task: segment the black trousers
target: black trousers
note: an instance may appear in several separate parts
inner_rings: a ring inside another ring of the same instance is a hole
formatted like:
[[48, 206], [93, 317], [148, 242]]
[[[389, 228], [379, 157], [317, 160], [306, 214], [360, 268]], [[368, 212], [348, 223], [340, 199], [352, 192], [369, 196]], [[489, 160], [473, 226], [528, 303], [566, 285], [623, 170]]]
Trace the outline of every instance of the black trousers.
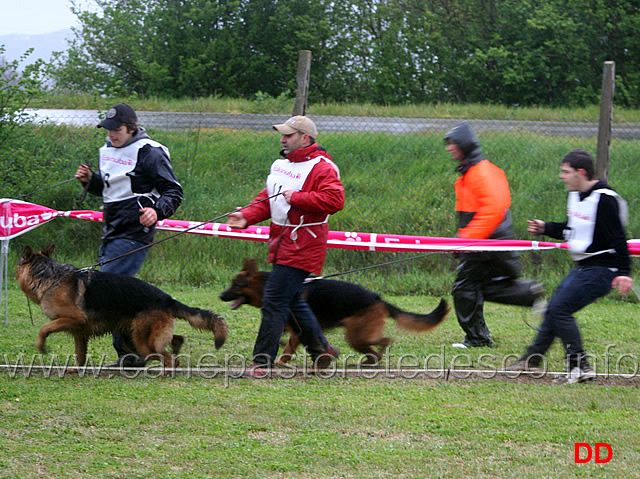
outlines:
[[452, 292], [458, 322], [465, 333], [464, 344], [468, 346], [493, 346], [493, 341], [485, 320], [483, 310], [484, 302], [489, 301], [497, 303], [531, 307], [541, 291], [541, 286], [536, 281], [518, 279], [521, 271], [521, 266], [516, 254], [512, 252], [499, 252], [495, 253], [466, 253], [461, 256], [461, 262], [458, 268]]
[[310, 273], [301, 269], [292, 267], [275, 264], [264, 289], [262, 305], [262, 319], [253, 352], [253, 363], [265, 367], [272, 367], [276, 359], [283, 331], [292, 314], [295, 318], [295, 326], [301, 341], [314, 361], [328, 350], [329, 344], [313, 312], [309, 306], [302, 298], [303, 283]]

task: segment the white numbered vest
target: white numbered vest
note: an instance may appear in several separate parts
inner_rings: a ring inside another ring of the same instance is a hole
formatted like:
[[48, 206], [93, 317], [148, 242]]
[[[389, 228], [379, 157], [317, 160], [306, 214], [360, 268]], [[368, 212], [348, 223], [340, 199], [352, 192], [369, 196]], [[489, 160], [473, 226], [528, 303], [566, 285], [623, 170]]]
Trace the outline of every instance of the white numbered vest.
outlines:
[[607, 188], [602, 188], [592, 192], [588, 197], [580, 202], [579, 192], [570, 192], [568, 196], [567, 210], [568, 218], [567, 228], [564, 233], [565, 239], [569, 244], [569, 251], [574, 261], [579, 261], [591, 256], [606, 253], [615, 253], [615, 250], [610, 249], [587, 253], [586, 251], [593, 242], [597, 212], [600, 199], [603, 194], [612, 196], [617, 200], [619, 209], [619, 215], [622, 226], [626, 226], [628, 222], [628, 206], [625, 200], [614, 191]]
[[[291, 206], [285, 199], [283, 195], [278, 194], [287, 190], [300, 191], [310, 173], [316, 164], [323, 160], [331, 161], [321, 155], [312, 159], [302, 162], [292, 162], [286, 159], [277, 160], [272, 164], [270, 173], [267, 178], [267, 190], [270, 197], [276, 195], [270, 199], [271, 218], [274, 223], [283, 226], [293, 226], [288, 221], [288, 213]], [[300, 219], [300, 223], [296, 225], [294, 229], [291, 233], [291, 238], [295, 241], [297, 238], [297, 230], [302, 227], [322, 224], [328, 221], [329, 215], [327, 215], [323, 221], [318, 223], [304, 223], [304, 215]], [[308, 230], [311, 234], [315, 237], [312, 231]]]
[[125, 147], [119, 148], [104, 146], [100, 148], [100, 169], [104, 185], [102, 194], [104, 203], [116, 202], [140, 196], [144, 196], [152, 198], [157, 198], [160, 194], [155, 190], [142, 194], [135, 194], [132, 189], [131, 179], [127, 174], [132, 172], [135, 168], [137, 164], [138, 153], [141, 148], [146, 145], [162, 148], [169, 158], [169, 151], [165, 146], [151, 139], [141, 139]]

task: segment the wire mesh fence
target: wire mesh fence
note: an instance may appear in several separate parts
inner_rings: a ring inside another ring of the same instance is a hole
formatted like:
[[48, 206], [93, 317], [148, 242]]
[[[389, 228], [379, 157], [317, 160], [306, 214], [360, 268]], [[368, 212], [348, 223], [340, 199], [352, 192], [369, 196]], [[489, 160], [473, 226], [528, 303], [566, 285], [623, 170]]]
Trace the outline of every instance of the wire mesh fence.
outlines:
[[[181, 112], [148, 112], [138, 111], [139, 123], [147, 128], [169, 130], [185, 130], [203, 128], [223, 128], [237, 130], [251, 130], [260, 131], [269, 130], [271, 125], [282, 122], [289, 116], [274, 114], [252, 114]], [[315, 115], [309, 114], [321, 133], [362, 132], [404, 134], [446, 131], [461, 120], [455, 119], [358, 116]], [[597, 137], [599, 123], [546, 121], [487, 120], [466, 119], [478, 134], [494, 131], [514, 133], [525, 132], [538, 136], [572, 136], [586, 138]], [[53, 123], [80, 126], [93, 126], [98, 123], [100, 111], [90, 110], [73, 110], [33, 109], [26, 112], [33, 123]], [[627, 140], [640, 139], [640, 125], [634, 124], [615, 123], [612, 127], [612, 138]]]
[[[347, 151], [354, 140], [376, 143], [382, 152], [405, 142], [405, 137], [417, 135], [442, 137], [445, 132], [462, 119], [457, 119], [357, 116], [311, 115], [317, 126], [321, 136], [321, 141]], [[538, 157], [545, 157], [549, 146], [556, 144], [558, 139], [573, 139], [595, 155], [598, 130], [598, 121], [587, 122], [534, 121], [466, 119], [482, 141], [485, 154], [499, 163], [501, 158], [511, 156], [504, 150], [510, 140], [518, 139], [529, 145], [527, 149], [539, 151]], [[139, 124], [149, 129], [156, 130], [192, 132], [204, 129], [214, 129], [248, 133], [246, 138], [251, 138], [251, 132], [271, 132], [271, 125], [282, 122], [289, 116], [281, 114], [243, 114], [187, 112], [149, 112], [139, 111]], [[622, 164], [638, 154], [636, 143], [640, 136], [640, 124], [624, 123], [614, 123], [612, 127], [611, 156], [615, 170], [615, 163]], [[35, 124], [49, 123], [79, 126], [96, 126], [100, 112], [92, 110], [40, 110], [27, 110], [28, 115]]]

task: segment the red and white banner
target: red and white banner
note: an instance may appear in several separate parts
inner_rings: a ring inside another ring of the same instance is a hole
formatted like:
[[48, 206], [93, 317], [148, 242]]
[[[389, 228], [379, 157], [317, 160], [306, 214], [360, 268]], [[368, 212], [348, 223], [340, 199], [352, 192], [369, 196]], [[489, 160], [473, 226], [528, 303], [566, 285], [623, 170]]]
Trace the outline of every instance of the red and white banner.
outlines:
[[[449, 252], [472, 251], [511, 251], [542, 250], [567, 247], [567, 243], [521, 240], [469, 240], [457, 238], [434, 237], [372, 233], [330, 231], [328, 242], [329, 248], [375, 251], [408, 252]], [[10, 239], [26, 232], [58, 216], [62, 216], [98, 222], [103, 222], [102, 213], [88, 210], [58, 211], [41, 206], [17, 200], [1, 199], [0, 204], [0, 239]], [[252, 226], [242, 230], [233, 230], [223, 223], [203, 223], [199, 222], [167, 219], [159, 222], [156, 227], [160, 230], [214, 236], [264, 242], [268, 241], [269, 226]], [[630, 255], [640, 256], [640, 240], [629, 240]]]
[[0, 199], [0, 239], [4, 240], [8, 240], [27, 232], [54, 218], [60, 214], [60, 212], [38, 205], [17, 200], [7, 199]]

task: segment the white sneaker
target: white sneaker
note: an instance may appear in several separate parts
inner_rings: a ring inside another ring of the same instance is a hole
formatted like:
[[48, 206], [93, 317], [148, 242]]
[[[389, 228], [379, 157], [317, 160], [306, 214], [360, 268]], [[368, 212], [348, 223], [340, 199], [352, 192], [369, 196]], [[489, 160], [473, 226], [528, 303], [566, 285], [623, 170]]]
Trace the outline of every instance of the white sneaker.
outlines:
[[548, 305], [548, 303], [546, 299], [542, 297], [538, 297], [540, 298], [536, 299], [533, 305], [531, 310], [534, 315], [543, 318], [546, 312]]
[[452, 346], [454, 348], [458, 348], [467, 349], [467, 346], [465, 344], [461, 343], [453, 343]]
[[572, 368], [568, 374], [557, 377], [553, 381], [554, 384], [570, 384], [579, 383], [592, 380], [596, 378], [596, 374], [594, 370], [589, 366], [581, 367], [576, 367]]
[[543, 318], [547, 308], [548, 304], [546, 300], [543, 295], [544, 291], [544, 286], [540, 283], [536, 283], [532, 286], [531, 291], [535, 297], [531, 310], [534, 315], [539, 316]]

